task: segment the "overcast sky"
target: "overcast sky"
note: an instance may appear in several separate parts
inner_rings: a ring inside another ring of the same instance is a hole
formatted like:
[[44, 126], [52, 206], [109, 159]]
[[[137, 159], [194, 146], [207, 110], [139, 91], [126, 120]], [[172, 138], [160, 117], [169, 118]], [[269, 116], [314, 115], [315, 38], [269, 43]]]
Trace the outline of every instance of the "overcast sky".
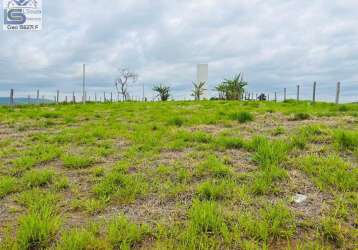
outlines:
[[[231, 77], [237, 73], [244, 72], [251, 91], [281, 92], [284, 87], [288, 87], [288, 92], [293, 98], [296, 84], [301, 84], [304, 97], [310, 98], [313, 80], [318, 82], [318, 99], [333, 100], [337, 80], [342, 82], [342, 94], [345, 101], [358, 101], [358, 0], [263, 0], [179, 0], [175, 1], [165, 0], [65, 0], [59, 1], [43, 0], [43, 30], [38, 32], [18, 32], [0, 31], [0, 95], [7, 95], [10, 88], [14, 88], [17, 94], [34, 93], [37, 88], [51, 96], [58, 89], [68, 93], [81, 90], [81, 68], [83, 63], [87, 64], [87, 82], [90, 92], [114, 91], [113, 84], [119, 67], [128, 67], [139, 74], [138, 85], [144, 84], [148, 98], [152, 97], [151, 89], [153, 84], [162, 82], [171, 85], [175, 98], [190, 98], [191, 83], [196, 77], [196, 63], [209, 63], [209, 84], [210, 96], [215, 95], [213, 88], [222, 79]], [[141, 87], [133, 86], [130, 91], [133, 96], [141, 96]]]

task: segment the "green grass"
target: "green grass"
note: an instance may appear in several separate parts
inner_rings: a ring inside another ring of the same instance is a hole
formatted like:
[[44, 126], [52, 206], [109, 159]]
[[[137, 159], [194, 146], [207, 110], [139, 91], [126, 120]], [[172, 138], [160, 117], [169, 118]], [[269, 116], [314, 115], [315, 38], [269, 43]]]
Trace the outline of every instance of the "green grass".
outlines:
[[219, 181], [208, 181], [201, 184], [198, 188], [197, 192], [199, 199], [204, 200], [218, 200], [227, 199], [231, 198], [234, 194], [235, 186], [236, 188], [236, 183], [230, 180], [221, 180]]
[[81, 169], [89, 167], [94, 163], [94, 160], [90, 157], [83, 156], [77, 155], [67, 154], [61, 157], [63, 164], [66, 168], [75, 169]]
[[306, 120], [310, 118], [310, 114], [304, 112], [300, 112], [298, 113], [294, 113], [291, 119], [293, 121], [299, 121]]
[[217, 158], [218, 157], [213, 156], [209, 156], [208, 158], [197, 167], [197, 173], [202, 176], [209, 175], [220, 178], [223, 178], [228, 177], [232, 175], [232, 171], [229, 166], [226, 165]]
[[35, 170], [30, 170], [24, 174], [23, 178], [23, 182], [25, 186], [30, 188], [35, 187], [39, 187], [54, 183], [53, 182], [55, 177], [55, 172], [50, 170], [42, 169], [37, 169]]
[[18, 186], [17, 179], [12, 177], [4, 176], [5, 177], [0, 177], [0, 199], [11, 193], [16, 191], [18, 188]]
[[194, 201], [192, 206], [189, 212], [189, 226], [192, 231], [197, 234], [206, 233], [221, 234], [219, 233], [228, 229], [225, 223], [224, 217], [220, 208], [215, 202], [211, 201]]
[[[358, 211], [357, 192], [357, 165], [358, 159], [357, 134], [358, 104], [337, 105], [333, 104], [290, 101], [282, 102], [196, 101], [167, 102], [140, 102], [102, 103], [0, 107], [0, 238], [0, 249], [293, 249], [354, 249]], [[292, 198], [297, 194], [308, 195], [305, 202], [297, 205]]]
[[254, 120], [254, 116], [249, 112], [245, 111], [240, 111], [242, 112], [233, 113], [229, 115], [229, 118], [232, 120], [237, 121], [241, 123], [244, 123], [249, 122]]
[[107, 233], [108, 240], [114, 249], [129, 249], [133, 248], [142, 241], [145, 237], [149, 235], [150, 231], [149, 227], [145, 224], [141, 225], [138, 225], [129, 221], [126, 217], [122, 216], [118, 216], [118, 217], [113, 219], [109, 222], [108, 226]]
[[301, 166], [302, 163], [302, 168], [313, 180], [318, 187], [323, 190], [331, 188], [336, 189], [343, 191], [358, 191], [358, 169], [356, 168], [353, 169], [351, 165], [337, 156], [322, 157], [312, 156], [307, 157], [299, 160]]
[[350, 131], [338, 130], [334, 132], [334, 138], [340, 149], [345, 150], [351, 150], [353, 151], [357, 149], [358, 147], [358, 132], [354, 131]]

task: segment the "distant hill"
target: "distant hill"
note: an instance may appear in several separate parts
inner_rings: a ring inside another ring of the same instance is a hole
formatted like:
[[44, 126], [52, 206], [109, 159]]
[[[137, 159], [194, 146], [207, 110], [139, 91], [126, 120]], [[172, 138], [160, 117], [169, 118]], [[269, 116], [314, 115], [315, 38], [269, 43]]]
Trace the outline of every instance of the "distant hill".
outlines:
[[[28, 104], [28, 98], [15, 98], [14, 101], [15, 104]], [[0, 105], [6, 105], [10, 103], [9, 97], [0, 97]], [[40, 101], [43, 103], [50, 103], [53, 102], [47, 99], [43, 100]], [[37, 103], [37, 100], [32, 98], [31, 97], [30, 102], [34, 104]]]

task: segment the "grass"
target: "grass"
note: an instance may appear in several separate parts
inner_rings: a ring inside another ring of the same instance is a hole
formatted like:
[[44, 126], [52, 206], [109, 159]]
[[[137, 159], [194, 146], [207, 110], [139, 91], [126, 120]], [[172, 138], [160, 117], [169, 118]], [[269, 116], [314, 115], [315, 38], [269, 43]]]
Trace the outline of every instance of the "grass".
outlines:
[[138, 225], [131, 222], [124, 216], [119, 216], [113, 219], [109, 222], [108, 226], [107, 233], [108, 240], [114, 249], [130, 249], [134, 247], [138, 244], [148, 235], [150, 231], [148, 226], [144, 224], [142, 225]]
[[25, 186], [29, 188], [35, 187], [39, 187], [44, 186], [50, 184], [52, 184], [55, 176], [55, 174], [53, 171], [49, 170], [35, 169], [37, 170], [31, 170], [25, 173], [23, 177], [23, 181]]
[[17, 179], [12, 177], [4, 176], [5, 177], [0, 177], [0, 199], [5, 197], [7, 195], [11, 193], [16, 191], [18, 189], [17, 184], [18, 186]]
[[63, 156], [62, 155], [61, 161], [62, 159], [63, 164], [66, 168], [75, 169], [81, 169], [89, 167], [94, 163], [94, 161], [93, 159], [89, 157], [76, 155], [71, 154], [67, 154]]
[[[283, 102], [232, 101], [134, 102], [28, 106], [0, 107], [0, 249], [293, 249], [355, 249], [355, 237], [358, 213], [357, 195], [358, 171], [357, 123], [358, 104], [337, 105], [325, 103], [298, 102], [294, 101]], [[297, 205], [292, 198], [297, 194], [307, 195], [307, 200]]]
[[319, 188], [323, 190], [331, 188], [336, 189], [343, 191], [358, 191], [358, 169], [356, 168], [353, 169], [351, 165], [337, 156], [322, 157], [312, 156], [307, 157], [299, 160], [303, 169], [313, 180]]
[[236, 186], [234, 181], [229, 180], [223, 180], [219, 181], [207, 181], [201, 184], [198, 188], [197, 193], [200, 200], [218, 200], [227, 199], [232, 197]]
[[357, 149], [358, 147], [358, 132], [354, 131], [337, 130], [334, 134], [334, 138], [340, 149], [345, 150], [349, 150], [353, 151]]
[[293, 121], [299, 121], [306, 120], [310, 118], [310, 114], [304, 112], [300, 112], [298, 113], [294, 113], [291, 119]]
[[249, 122], [254, 120], [254, 116], [249, 112], [245, 111], [240, 111], [242, 112], [238, 112], [230, 114], [229, 117], [232, 120], [237, 121], [241, 123], [244, 123]]

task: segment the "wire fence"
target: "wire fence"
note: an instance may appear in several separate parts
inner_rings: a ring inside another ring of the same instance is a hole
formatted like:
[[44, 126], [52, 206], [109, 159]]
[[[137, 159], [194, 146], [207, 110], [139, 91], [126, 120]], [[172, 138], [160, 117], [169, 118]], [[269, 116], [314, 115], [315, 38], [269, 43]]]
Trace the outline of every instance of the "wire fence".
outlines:
[[[118, 92], [105, 92], [107, 91], [99, 92], [100, 91], [88, 93], [83, 91], [79, 96], [74, 90], [72, 93], [64, 92], [57, 90], [52, 97], [41, 95], [41, 91], [39, 89], [31, 95], [17, 97], [14, 89], [10, 89], [8, 100], [2, 102], [2, 104], [7, 104], [11, 106], [15, 105], [32, 104], [44, 104], [77, 103], [107, 102], [134, 101], [139, 101], [143, 102], [148, 101], [155, 101], [156, 99], [152, 97], [151, 98], [147, 98], [144, 93], [144, 86], [143, 89], [142, 97], [135, 97], [123, 98]], [[268, 93], [263, 92], [247, 91], [242, 94], [241, 100], [248, 101], [256, 100], [267, 101], [285, 101], [289, 99], [293, 99], [299, 101], [308, 100], [314, 103], [317, 101], [317, 83], [314, 82], [310, 91], [312, 97], [304, 99], [302, 96], [302, 86], [297, 84], [294, 93], [292, 89], [284, 88], [282, 90]], [[338, 104], [341, 102], [341, 84], [339, 81], [335, 87], [335, 93], [331, 95], [330, 102]], [[306, 97], [307, 95], [307, 89], [305, 89]], [[290, 95], [288, 94], [288, 90], [290, 91]], [[185, 98], [182, 100], [189, 100]]]

